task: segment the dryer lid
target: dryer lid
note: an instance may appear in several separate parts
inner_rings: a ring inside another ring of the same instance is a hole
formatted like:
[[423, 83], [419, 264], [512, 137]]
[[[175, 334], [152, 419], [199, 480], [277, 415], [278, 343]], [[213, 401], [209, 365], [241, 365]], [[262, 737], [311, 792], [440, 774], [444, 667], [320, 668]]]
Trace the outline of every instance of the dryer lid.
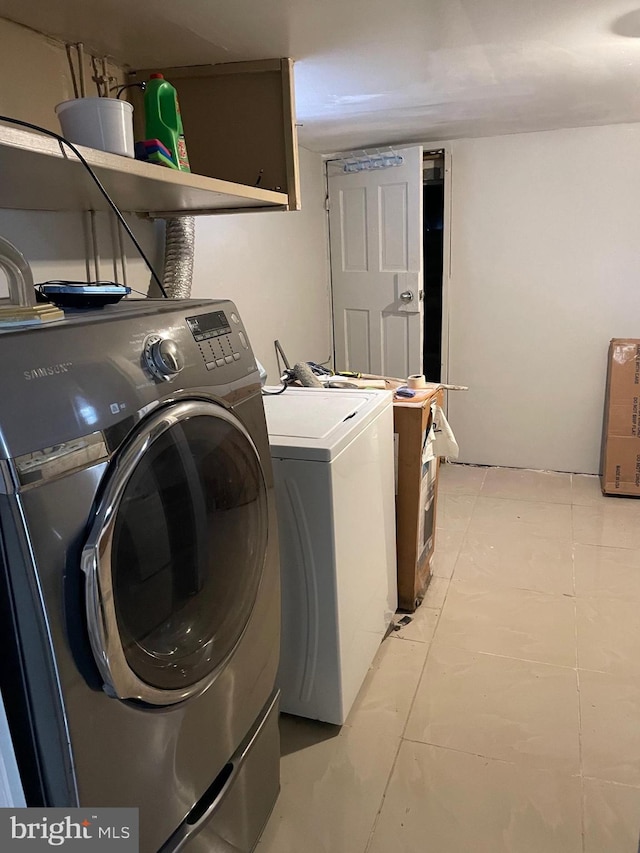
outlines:
[[264, 397], [265, 411], [272, 457], [321, 461], [331, 461], [384, 409], [391, 405], [392, 395], [388, 391], [302, 388], [291, 388], [282, 394]]

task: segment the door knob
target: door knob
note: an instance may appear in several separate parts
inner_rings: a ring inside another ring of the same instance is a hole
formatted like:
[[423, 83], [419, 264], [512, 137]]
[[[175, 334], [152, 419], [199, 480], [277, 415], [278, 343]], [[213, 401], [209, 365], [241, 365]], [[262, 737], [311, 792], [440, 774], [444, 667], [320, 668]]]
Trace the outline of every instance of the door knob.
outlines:
[[414, 297], [413, 291], [407, 290], [403, 291], [400, 295], [400, 300], [406, 303], [408, 303], [412, 301]]

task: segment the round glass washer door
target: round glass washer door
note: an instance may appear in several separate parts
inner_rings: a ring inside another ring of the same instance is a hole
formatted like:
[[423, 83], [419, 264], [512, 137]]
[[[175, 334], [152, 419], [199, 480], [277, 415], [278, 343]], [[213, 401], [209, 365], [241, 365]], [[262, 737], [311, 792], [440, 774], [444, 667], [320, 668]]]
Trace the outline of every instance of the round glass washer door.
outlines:
[[250, 618], [262, 576], [267, 546], [267, 506], [266, 491], [257, 449], [240, 421], [223, 407], [207, 401], [187, 400], [162, 409], [150, 416], [113, 461], [81, 560], [86, 577], [86, 610], [91, 645], [108, 693], [122, 699], [135, 699], [156, 705], [172, 704], [204, 691], [234, 650]]

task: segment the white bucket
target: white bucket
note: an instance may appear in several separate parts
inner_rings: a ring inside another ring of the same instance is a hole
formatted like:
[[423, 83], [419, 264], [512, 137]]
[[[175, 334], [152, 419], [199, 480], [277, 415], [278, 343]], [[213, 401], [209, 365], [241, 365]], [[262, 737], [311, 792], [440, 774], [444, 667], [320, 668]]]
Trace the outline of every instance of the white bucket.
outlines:
[[77, 144], [133, 158], [135, 153], [134, 148], [132, 105], [126, 101], [111, 98], [87, 97], [83, 98], [68, 100], [58, 104], [55, 108], [62, 130], [62, 135]]

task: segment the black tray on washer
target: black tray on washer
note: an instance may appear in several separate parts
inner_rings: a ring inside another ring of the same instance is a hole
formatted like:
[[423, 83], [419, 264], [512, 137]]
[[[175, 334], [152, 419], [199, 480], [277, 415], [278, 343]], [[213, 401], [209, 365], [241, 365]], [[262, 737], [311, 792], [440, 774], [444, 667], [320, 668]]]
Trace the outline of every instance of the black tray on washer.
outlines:
[[109, 304], [114, 304], [132, 292], [130, 287], [114, 283], [92, 284], [81, 282], [47, 282], [36, 286], [38, 302], [49, 302], [60, 308], [99, 308]]

